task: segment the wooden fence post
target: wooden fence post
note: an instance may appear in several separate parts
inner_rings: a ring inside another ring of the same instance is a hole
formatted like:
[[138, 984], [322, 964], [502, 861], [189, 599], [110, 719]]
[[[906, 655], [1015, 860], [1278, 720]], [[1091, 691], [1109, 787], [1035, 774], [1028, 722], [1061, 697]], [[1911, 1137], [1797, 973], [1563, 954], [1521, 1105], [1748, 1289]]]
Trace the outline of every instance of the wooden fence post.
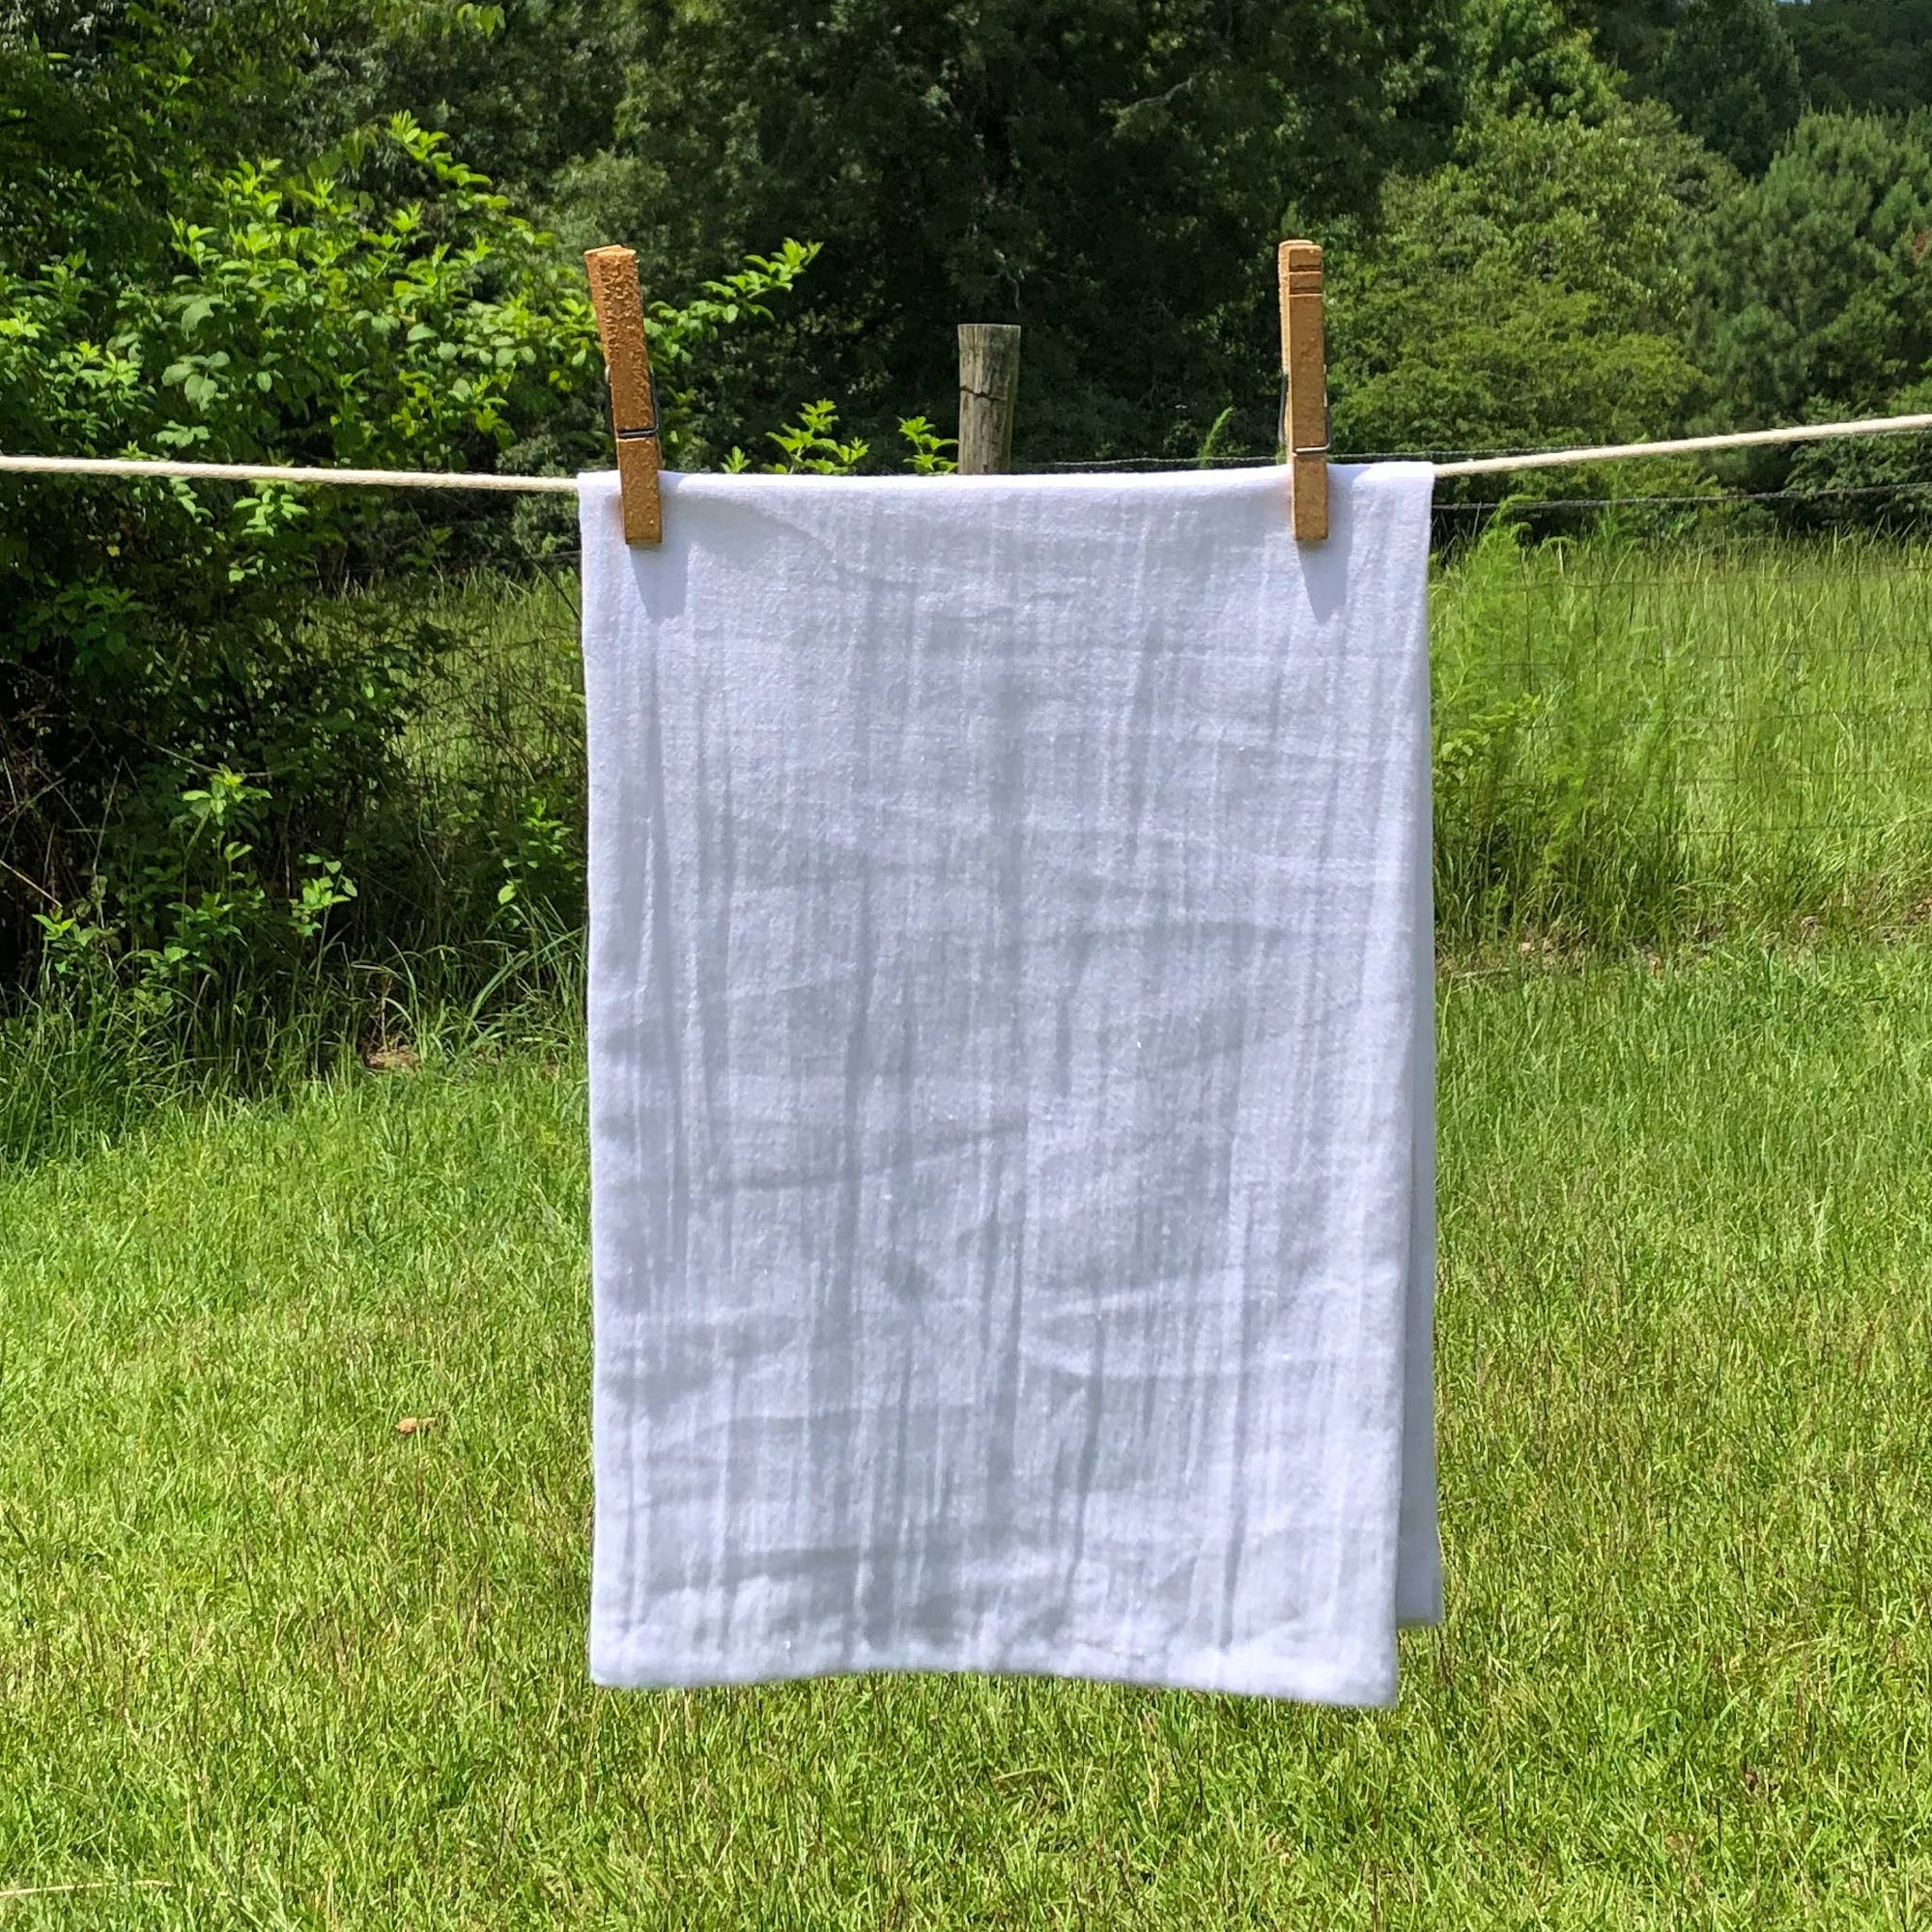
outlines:
[[958, 326], [959, 400], [958, 469], [960, 473], [1003, 473], [1009, 469], [1017, 388], [1021, 328], [1018, 325], [964, 324]]

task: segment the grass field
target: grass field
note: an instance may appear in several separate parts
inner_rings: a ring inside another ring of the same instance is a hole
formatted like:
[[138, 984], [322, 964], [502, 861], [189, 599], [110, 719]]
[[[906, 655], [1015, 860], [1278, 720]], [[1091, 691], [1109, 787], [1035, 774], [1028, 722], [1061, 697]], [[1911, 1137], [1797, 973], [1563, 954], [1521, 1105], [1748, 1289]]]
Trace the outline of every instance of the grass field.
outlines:
[[1913, 1926], [1932, 1913], [1932, 946], [1908, 940], [1498, 978], [1451, 977], [1443, 990], [1441, 1383], [1449, 1621], [1406, 1638], [1401, 1708], [1365, 1715], [1041, 1682], [876, 1679], [690, 1696], [594, 1693], [585, 1681], [587, 1340], [582, 1075], [570, 1037], [293, 1090], [280, 1099], [184, 1107], [73, 1155], [0, 1171], [0, 1927], [1201, 1926]]
[[[1769, 930], [1787, 937], [1807, 918], [1853, 929], [1908, 916], [1932, 899], [1932, 549], [1854, 537], [1804, 540], [1725, 536], [1719, 524], [1693, 540], [1641, 542], [1606, 536], [1530, 547], [1496, 539], [1467, 550], [1438, 576], [1431, 596], [1436, 709], [1437, 904], [1446, 940], [1461, 949], [1529, 931], [1567, 946], [1649, 945]], [[464, 642], [410, 747], [426, 825], [516, 813], [525, 800], [566, 826], [581, 824], [583, 773], [575, 582], [561, 574], [519, 586], [493, 580], [451, 590], [436, 611]]]
[[1570, 942], [1652, 944], [1679, 937], [1791, 928], [1806, 917], [1854, 927], [1909, 914], [1932, 895], [1932, 552], [1847, 537], [1841, 540], [1483, 545], [1441, 577], [1432, 600], [1435, 692], [1437, 898], [1446, 937], [1464, 944], [1529, 927]]

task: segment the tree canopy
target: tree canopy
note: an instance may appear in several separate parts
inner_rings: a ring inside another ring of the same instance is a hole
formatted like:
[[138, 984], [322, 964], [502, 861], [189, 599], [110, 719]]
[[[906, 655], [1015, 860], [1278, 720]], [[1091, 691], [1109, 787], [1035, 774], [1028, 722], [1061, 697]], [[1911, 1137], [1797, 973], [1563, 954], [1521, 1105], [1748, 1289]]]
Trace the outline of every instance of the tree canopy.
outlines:
[[1764, 176], [1717, 208], [1696, 254], [1700, 293], [1697, 344], [1724, 413], [1747, 420], [1776, 421], [1888, 409], [1904, 389], [1925, 381], [1932, 353], [1932, 113], [1920, 112], [1899, 122], [1851, 115], [1808, 115]]
[[1473, 132], [1455, 160], [1424, 178], [1396, 178], [1385, 189], [1380, 223], [1369, 246], [1341, 260], [1333, 279], [1331, 377], [1336, 433], [1343, 448], [1367, 451], [1458, 450], [1640, 439], [1668, 433], [1697, 391], [1699, 376], [1683, 341], [1691, 286], [1684, 265], [1685, 236], [1723, 181], [1708, 155], [1653, 107], [1624, 107], [1596, 124], [1520, 113], [1489, 122]]
[[1809, 104], [1823, 111], [1901, 113], [1932, 102], [1932, 0], [1810, 0], [1787, 10], [1783, 18], [1798, 57]]
[[[0, 269], [21, 277], [72, 258], [98, 287], [165, 270], [172, 215], [226, 168], [274, 161], [392, 198], [408, 188], [392, 148], [363, 135], [405, 111], [554, 235], [559, 255], [611, 239], [639, 247], [650, 291], [680, 303], [725, 266], [796, 237], [820, 250], [778, 327], [719, 342], [688, 387], [687, 460], [713, 463], [824, 399], [838, 410], [842, 435], [888, 452], [903, 415], [951, 423], [957, 321], [1016, 320], [1028, 327], [1019, 462], [1269, 448], [1274, 429], [1270, 246], [1293, 230], [1330, 246], [1338, 419], [1358, 442], [1508, 441], [1840, 405], [1918, 381], [1914, 356], [1810, 355], [1801, 396], [1748, 278], [1760, 254], [1797, 245], [1776, 224], [1831, 232], [1833, 324], [1801, 336], [1856, 335], [1904, 301], [1896, 238], [1875, 253], [1853, 213], [1874, 154], [1906, 167], [1918, 136], [1868, 118], [1932, 106], [1932, 0], [831, 0], [816, 9], [754, 0], [0, 0]], [[1729, 278], [1708, 265], [1741, 247]]]
[[952, 327], [962, 319], [1026, 324], [1029, 405], [1021, 428], [1020, 460], [1191, 447], [1230, 402], [1265, 416], [1270, 248], [1289, 225], [1318, 231], [1369, 211], [1384, 175], [1446, 151], [1455, 104], [1442, 58], [1445, 11], [1400, 0], [988, 0], [968, 8], [935, 8], [919, 0], [845, 0], [802, 14], [786, 0], [671, 10], [628, 82], [611, 152], [587, 163], [566, 185], [567, 221], [582, 234], [622, 235], [639, 248], [650, 273], [675, 284], [711, 259], [786, 233], [823, 242], [797, 381], [838, 393], [868, 425], [902, 407], [948, 410], [953, 382]]
[[[1327, 247], [1334, 437], [1343, 451], [1524, 447], [1926, 406], [1932, 389], [1932, 118], [1924, 0], [0, 0], [0, 447], [433, 467], [578, 468], [607, 448], [579, 248], [624, 240], [642, 256], [668, 456], [677, 466], [945, 467], [960, 320], [1026, 325], [1017, 462], [1271, 454], [1277, 426], [1274, 243], [1300, 231]], [[423, 934], [409, 904], [515, 905], [561, 849], [553, 800], [477, 796], [414, 899], [385, 790], [441, 636], [395, 582], [452, 559], [522, 562], [571, 541], [542, 500], [437, 506], [349, 494], [66, 478], [0, 487], [0, 866], [43, 896], [0, 895], [0, 983], [104, 960], [153, 1001], [202, 1000], [246, 960], [299, 974], [330, 921]], [[1761, 456], [1743, 476], [1851, 487], [1932, 478], [1920, 441]]]
[[1803, 102], [1798, 58], [1779, 17], [1785, 9], [1775, 0], [1688, 0], [1662, 47], [1657, 91], [1674, 107], [1687, 129], [1749, 174], [1762, 173], [1796, 122]]

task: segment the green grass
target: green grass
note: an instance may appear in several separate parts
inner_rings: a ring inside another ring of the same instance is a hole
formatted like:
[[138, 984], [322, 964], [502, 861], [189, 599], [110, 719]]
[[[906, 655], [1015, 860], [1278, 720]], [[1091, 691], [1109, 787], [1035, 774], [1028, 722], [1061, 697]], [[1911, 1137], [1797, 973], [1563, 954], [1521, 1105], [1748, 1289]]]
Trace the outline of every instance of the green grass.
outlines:
[[417, 1074], [355, 1075], [271, 1100], [166, 1108], [87, 1151], [0, 1175], [0, 1927], [1204, 1926], [1899, 1926], [1932, 1919], [1932, 947], [1732, 952], [1676, 966], [1450, 980], [1443, 996], [1441, 1405], [1450, 1618], [1406, 1639], [1401, 1708], [1368, 1715], [1041, 1682], [884, 1679], [694, 1695], [596, 1693], [585, 1681], [587, 1335], [582, 1080], [569, 1047], [435, 1057]]
[[580, 819], [585, 778], [579, 592], [575, 572], [560, 568], [517, 580], [484, 576], [448, 581], [425, 612], [458, 641], [441, 662], [427, 715], [412, 724], [404, 747], [407, 765], [420, 785], [425, 809], [434, 818], [473, 789], [546, 797], [551, 807]]
[[1640, 544], [1604, 539], [1520, 550], [1507, 538], [1482, 545], [1440, 576], [1432, 602], [1436, 697], [1438, 911], [1449, 938], [1469, 943], [1531, 930], [1574, 943], [1655, 943], [1678, 937], [1787, 929], [1805, 917], [1865, 928], [1911, 914], [1932, 895], [1932, 551], [1865, 539]]
[[[1439, 572], [1432, 595], [1437, 745], [1437, 898], [1445, 937], [1463, 949], [1529, 935], [1567, 946], [1662, 945], [1683, 938], [1790, 932], [1807, 918], [1857, 930], [1899, 921], [1932, 900], [1932, 549], [1895, 541], [1726, 536], [1716, 523], [1702, 534], [1650, 542], [1610, 535], [1521, 548], [1500, 528]], [[448, 585], [431, 610], [463, 642], [446, 662], [430, 713], [409, 734], [410, 802], [422, 850], [463, 845], [464, 827], [488, 826], [497, 852], [462, 904], [488, 904], [509, 859], [572, 920], [581, 884], [573, 852], [552, 851], [531, 824], [580, 825], [584, 782], [576, 584], [567, 573], [518, 583], [487, 579]]]

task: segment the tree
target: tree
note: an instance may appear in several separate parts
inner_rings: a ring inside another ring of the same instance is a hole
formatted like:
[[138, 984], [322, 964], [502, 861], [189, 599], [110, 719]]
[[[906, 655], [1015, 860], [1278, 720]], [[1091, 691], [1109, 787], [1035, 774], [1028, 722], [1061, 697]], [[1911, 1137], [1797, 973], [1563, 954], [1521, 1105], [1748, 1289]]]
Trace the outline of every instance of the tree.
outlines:
[[[422, 583], [472, 509], [363, 492], [147, 478], [5, 478], [0, 509], [0, 872], [36, 895], [0, 894], [0, 987], [31, 971], [38, 933], [167, 999], [240, 989], [298, 961], [327, 900], [396, 928], [409, 915], [416, 847], [391, 800], [400, 743], [446, 639], [427, 614]], [[247, 162], [191, 185], [152, 273], [118, 278], [68, 258], [24, 277], [0, 272], [0, 449], [473, 470], [545, 430], [560, 470], [604, 456], [600, 360], [582, 270], [432, 133], [401, 118], [376, 137], [408, 191], [378, 198], [332, 172]], [[677, 459], [694, 352], [754, 323], [810, 261], [810, 249], [793, 246], [651, 316], [667, 448]], [[369, 591], [352, 608], [320, 592]], [[384, 596], [384, 580], [401, 568], [402, 594]]]
[[1809, 0], [1809, 5], [1790, 7], [1783, 17], [1799, 60], [1807, 104], [1818, 111], [1904, 112], [1932, 104], [1932, 0]]
[[0, 268], [21, 270], [71, 251], [129, 261], [159, 256], [167, 242], [167, 209], [178, 185], [270, 146], [295, 87], [298, 58], [337, 0], [0, 0]]
[[1683, 0], [1572, 0], [1571, 12], [1578, 23], [1590, 32], [1599, 57], [1628, 75], [1639, 95], [1652, 95], [1671, 31], [1675, 26]]
[[[167, 206], [196, 179], [269, 154], [305, 165], [399, 112], [450, 133], [484, 170], [526, 197], [586, 150], [608, 141], [634, 36], [625, 0], [0, 0], [0, 262], [21, 269], [78, 247], [101, 260], [164, 249]], [[362, 151], [372, 169], [389, 158], [379, 143]]]
[[1697, 335], [1726, 422], [1742, 426], [1887, 412], [1907, 388], [1932, 375], [1932, 114], [1921, 112], [1903, 122], [1848, 115], [1808, 115], [1766, 173], [1719, 211], [1698, 258]]
[[1587, 30], [1569, 19], [1558, 0], [1465, 0], [1457, 30], [1457, 68], [1461, 77], [1462, 115], [1466, 126], [1520, 112], [1601, 122], [1613, 112], [1619, 100], [1619, 74], [1597, 56]]
[[667, 10], [634, 71], [613, 148], [571, 181], [556, 217], [564, 231], [639, 245], [650, 281], [682, 281], [700, 264], [789, 232], [824, 241], [810, 325], [802, 326], [783, 410], [810, 395], [836, 393], [868, 435], [890, 441], [888, 417], [914, 409], [952, 420], [955, 324], [964, 319], [1018, 321], [1028, 327], [1021, 460], [1191, 450], [1226, 405], [1239, 403], [1250, 447], [1273, 444], [1271, 247], [1292, 225], [1319, 234], [1370, 208], [1385, 172], [1442, 153], [1455, 107], [1445, 6], [1400, 0], [985, 0], [971, 8], [857, 0], [802, 11], [788, 0], [719, 0]]
[[1690, 284], [1682, 265], [1687, 233], [1720, 189], [1724, 172], [1655, 104], [1624, 105], [1600, 124], [1521, 113], [1471, 129], [1457, 159], [1426, 177], [1394, 179], [1384, 191], [1381, 231], [1369, 248], [1341, 257], [1331, 279], [1331, 370], [1336, 436], [1343, 448], [1368, 451], [1515, 447], [1637, 439], [1669, 432], [1697, 384], [1697, 371], [1682, 346]]
[[586, 154], [610, 146], [628, 67], [639, 53], [645, 11], [620, 0], [508, 0], [487, 5], [382, 0], [377, 5], [345, 6], [308, 37], [292, 116], [296, 153], [325, 153], [347, 132], [401, 112], [450, 135], [469, 162], [518, 197], [540, 202], [559, 174]]
[[1775, 0], [1687, 0], [1667, 44], [1656, 82], [1658, 92], [1674, 107], [1685, 127], [1747, 174], [1761, 174], [1799, 117], [1803, 104], [1797, 57], [1778, 15], [1784, 11]]

